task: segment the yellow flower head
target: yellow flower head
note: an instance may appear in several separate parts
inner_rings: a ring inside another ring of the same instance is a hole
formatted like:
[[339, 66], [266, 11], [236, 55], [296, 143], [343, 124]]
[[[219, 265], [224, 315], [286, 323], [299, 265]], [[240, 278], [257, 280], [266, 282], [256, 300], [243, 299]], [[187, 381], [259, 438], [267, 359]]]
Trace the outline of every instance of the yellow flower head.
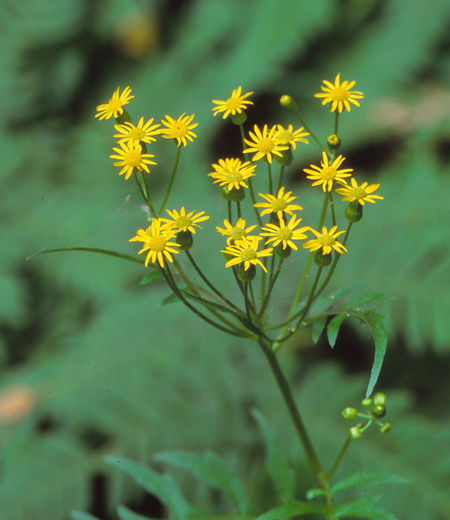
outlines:
[[219, 159], [219, 164], [213, 164], [212, 167], [216, 170], [208, 175], [216, 179], [213, 183], [220, 183], [220, 187], [226, 185], [229, 191], [234, 188], [238, 190], [241, 186], [247, 188], [248, 188], [245, 180], [254, 175], [254, 171], [256, 167], [249, 162], [241, 163], [240, 159], [224, 159], [226, 160]]
[[225, 101], [213, 100], [214, 104], [219, 105], [212, 109], [214, 113], [214, 116], [224, 111], [223, 118], [224, 120], [230, 113], [234, 116], [237, 112], [239, 114], [248, 107], [244, 106], [248, 104], [253, 104], [253, 102], [245, 99], [254, 93], [250, 92], [241, 96], [241, 87], [238, 87], [238, 89], [233, 90], [231, 97]]
[[272, 255], [273, 248], [269, 248], [258, 252], [258, 244], [260, 240], [260, 237], [249, 237], [236, 241], [234, 245], [228, 245], [222, 252], [235, 257], [226, 263], [225, 267], [229, 267], [243, 262], [245, 271], [249, 268], [251, 264], [255, 265], [259, 264], [266, 273], [268, 271], [258, 258]]
[[187, 215], [183, 206], [179, 214], [176, 210], [170, 211], [171, 210], [166, 210], [172, 219], [173, 220], [161, 218], [161, 221], [171, 225], [169, 227], [173, 229], [176, 233], [182, 231], [184, 232], [188, 230], [195, 234], [195, 230], [194, 226], [201, 228], [198, 223], [209, 219], [209, 216], [203, 216], [205, 212], [201, 212], [194, 215], [195, 211], [188, 213]]
[[152, 136], [160, 134], [161, 130], [156, 130], [161, 126], [158, 124], [151, 126], [153, 122], [153, 118], [151, 119], [144, 125], [144, 118], [142, 117], [136, 126], [129, 122], [119, 125], [115, 125], [115, 129], [120, 133], [113, 136], [116, 138], [120, 138], [119, 142], [125, 142], [129, 144], [137, 144], [141, 141], [142, 142], [149, 143], [157, 140]]
[[298, 240], [307, 238], [307, 235], [303, 232], [310, 228], [306, 227], [295, 229], [302, 219], [297, 220], [295, 215], [290, 218], [289, 224], [285, 225], [284, 219], [279, 219], [279, 225], [269, 223], [261, 229], [266, 232], [260, 234], [271, 238], [266, 240], [266, 244], [273, 242], [273, 247], [275, 247], [282, 242], [284, 250], [288, 246], [296, 251], [298, 248], [292, 240]]
[[347, 249], [340, 243], [335, 240], [341, 234], [346, 232], [342, 231], [336, 233], [337, 226], [333, 226], [328, 233], [327, 227], [323, 227], [322, 233], [320, 233], [311, 228], [309, 228], [316, 236], [318, 238], [307, 241], [303, 244], [303, 248], [310, 249], [311, 252], [315, 251], [323, 247], [322, 253], [323, 255], [331, 253], [333, 247], [338, 253], [342, 254], [344, 249], [347, 253]]
[[123, 112], [123, 106], [128, 103], [130, 99], [134, 98], [134, 96], [131, 96], [131, 87], [126, 87], [124, 91], [119, 95], [119, 87], [107, 104], [98, 105], [96, 109], [98, 112], [95, 116], [101, 120], [105, 118], [108, 119], [113, 116], [116, 118], [120, 116]]
[[331, 102], [331, 112], [335, 112], [337, 108], [339, 113], [343, 113], [344, 107], [349, 113], [351, 109], [349, 101], [350, 102], [357, 106], [360, 106], [359, 102], [355, 99], [361, 99], [364, 97], [362, 92], [354, 91], [349, 90], [355, 85], [355, 81], [350, 82], [345, 81], [340, 85], [340, 73], [336, 77], [334, 86], [331, 82], [325, 80], [322, 82], [326, 85], [321, 87], [323, 92], [313, 95], [318, 98], [324, 98], [322, 105], [324, 105]]
[[304, 128], [303, 127], [293, 132], [293, 125], [289, 125], [287, 129], [284, 129], [282, 125], [277, 125], [278, 132], [276, 137], [280, 142], [282, 144], [288, 144], [292, 146], [295, 151], [296, 147], [296, 142], [303, 142], [308, 144], [308, 140], [304, 139], [304, 137], [310, 135], [308, 132], [304, 132]]
[[181, 146], [181, 144], [186, 147], [188, 138], [191, 142], [193, 141], [192, 137], [198, 137], [191, 130], [197, 126], [198, 126], [198, 123], [190, 124], [194, 117], [194, 113], [193, 115], [184, 117], [185, 113], [184, 113], [176, 120], [172, 119], [170, 116], [166, 115], [167, 121], [162, 120], [162, 124], [168, 127], [161, 129], [161, 133], [165, 139], [177, 139], [177, 146]]
[[248, 235], [254, 228], [258, 227], [255, 225], [246, 228], [246, 222], [240, 217], [234, 227], [227, 221], [229, 220], [224, 220], [225, 230], [224, 228], [216, 227], [217, 231], [224, 235], [228, 235], [227, 242], [228, 246], [234, 244], [236, 240], [241, 240], [244, 238], [250, 238]]
[[259, 193], [261, 197], [268, 201], [267, 203], [260, 203], [254, 204], [254, 207], [258, 207], [267, 208], [262, 211], [260, 215], [264, 216], [265, 214], [276, 213], [280, 220], [283, 216], [283, 212], [287, 213], [290, 215], [294, 215], [293, 210], [302, 210], [303, 208], [297, 205], [293, 205], [288, 203], [298, 198], [294, 196], [290, 196], [292, 192], [284, 193], [284, 187], [281, 187], [276, 197], [270, 194], [266, 194], [266, 195]]
[[145, 263], [146, 267], [151, 259], [152, 263], [158, 262], [161, 267], [164, 267], [164, 257], [170, 262], [173, 262], [171, 254], [177, 254], [180, 252], [173, 247], [179, 247], [179, 244], [170, 242], [176, 232], [161, 224], [161, 219], [154, 219], [149, 227], [145, 230], [138, 230], [136, 236], [129, 241], [139, 241], [144, 243], [143, 247], [138, 254], [140, 254], [145, 251], [148, 251]]
[[366, 182], [359, 186], [358, 185], [354, 178], [351, 178], [352, 187], [348, 186], [343, 187], [335, 190], [340, 194], [346, 196], [341, 200], [350, 202], [358, 200], [359, 204], [363, 205], [367, 202], [375, 203], [375, 199], [383, 199], [383, 197], [376, 195], [371, 194], [381, 185], [377, 184], [368, 186], [368, 183]]
[[345, 184], [345, 177], [351, 176], [352, 169], [337, 170], [345, 159], [342, 155], [341, 155], [334, 160], [332, 164], [329, 164], [328, 156], [324, 151], [322, 154], [323, 159], [320, 167], [313, 165], [310, 166], [315, 170], [304, 169], [305, 172], [311, 174], [306, 177], [315, 181], [312, 186], [322, 185], [323, 191], [331, 191], [333, 187], [333, 182], [336, 181]]
[[254, 125], [255, 133], [249, 132], [253, 142], [244, 138], [245, 143], [251, 147], [242, 151], [245, 153], [251, 153], [256, 152], [252, 160], [256, 161], [262, 158], [266, 159], [270, 164], [272, 161], [272, 153], [282, 157], [281, 151], [289, 149], [289, 147], [281, 143], [277, 136], [278, 132], [276, 125], [274, 125], [269, 131], [267, 125], [264, 126], [262, 134], [257, 125]]
[[121, 162], [114, 163], [114, 166], [121, 166], [123, 167], [119, 174], [120, 175], [125, 174], [125, 179], [129, 179], [135, 167], [140, 171], [144, 170], [150, 174], [147, 164], [155, 165], [158, 164], [148, 159], [148, 157], [154, 157], [154, 155], [148, 154], [142, 154], [142, 148], [140, 144], [132, 144], [130, 145], [122, 141], [119, 143], [121, 148], [114, 148], [112, 149], [120, 155], [111, 155], [110, 158], [117, 159]]

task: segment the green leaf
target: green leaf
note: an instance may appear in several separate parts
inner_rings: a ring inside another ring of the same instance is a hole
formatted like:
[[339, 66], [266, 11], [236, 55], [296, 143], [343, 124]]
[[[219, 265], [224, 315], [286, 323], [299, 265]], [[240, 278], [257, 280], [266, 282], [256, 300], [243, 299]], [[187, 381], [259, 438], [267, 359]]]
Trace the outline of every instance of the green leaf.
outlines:
[[385, 355], [387, 346], [387, 334], [382, 321], [384, 316], [377, 314], [373, 311], [366, 311], [364, 314], [364, 320], [368, 326], [374, 338], [375, 344], [375, 354], [374, 363], [372, 367], [371, 374], [367, 390], [366, 391], [366, 397], [370, 396], [379, 376]]
[[265, 416], [256, 409], [252, 409], [252, 415], [257, 421], [263, 433], [268, 449], [267, 468], [279, 497], [282, 502], [288, 502], [293, 500], [295, 484], [295, 474], [293, 469], [289, 467], [284, 451], [280, 447], [277, 441], [277, 438]]
[[[65, 252], [76, 251], [96, 253], [111, 256], [132, 262], [141, 264], [145, 266], [145, 260], [140, 258], [135, 257], [114, 251], [97, 248], [79, 247], [74, 247], [70, 248], [65, 248], [46, 250], [40, 251], [26, 258], [27, 261], [37, 256], [45, 254], [61, 252]], [[148, 268], [156, 268], [153, 266], [149, 265]]]
[[409, 482], [409, 480], [399, 476], [386, 472], [365, 472], [361, 474], [358, 472], [332, 486], [331, 491], [332, 496], [336, 493], [341, 491], [359, 487], [366, 487], [385, 483], [394, 484], [405, 484]]
[[328, 318], [326, 315], [325, 315], [316, 319], [313, 324], [312, 335], [313, 342], [315, 343], [319, 340], [320, 336], [322, 333]]
[[88, 513], [83, 512], [79, 511], [72, 511], [71, 514], [73, 520], [99, 520], [98, 518]]
[[319, 504], [312, 502], [307, 503], [298, 501], [293, 501], [277, 507], [256, 518], [255, 520], [283, 520], [295, 516], [299, 516], [307, 514], [313, 514], [313, 513], [326, 515], [325, 507]]
[[163, 276], [160, 270], [155, 270], [151, 272], [150, 272], [144, 276], [144, 277], [140, 282], [139, 284], [140, 286], [148, 284], [159, 279], [163, 278]]
[[149, 468], [143, 465], [127, 459], [108, 456], [103, 459], [110, 465], [117, 467], [129, 475], [139, 484], [145, 489], [159, 498], [168, 508], [175, 519], [183, 519], [190, 515], [193, 511], [192, 506], [186, 501], [177, 485], [170, 475], [166, 475], [160, 474]]
[[322, 489], [318, 488], [314, 488], [309, 490], [308, 490], [306, 494], [306, 498], [309, 500], [311, 500], [316, 497], [319, 496], [323, 496], [325, 495], [325, 491]]
[[327, 336], [331, 347], [334, 348], [338, 333], [342, 324], [346, 318], [346, 314], [339, 314], [332, 319], [329, 323], [327, 327]]
[[380, 506], [376, 504], [378, 497], [366, 497], [368, 498], [359, 499], [336, 507], [333, 513], [333, 518], [336, 520], [347, 516], [361, 518], [365, 518], [371, 520], [398, 520], [396, 516], [391, 513]]
[[178, 297], [175, 293], [173, 293], [168, 296], [169, 297], [164, 298], [161, 305], [163, 306], [175, 303], [180, 301]]
[[193, 473], [197, 478], [211, 486], [218, 488], [224, 492], [234, 503], [239, 513], [245, 513], [248, 508], [248, 503], [245, 490], [241, 482], [235, 474], [222, 458], [211, 452], [202, 455], [185, 451], [162, 452], [153, 457], [154, 460], [161, 461], [186, 469]]
[[119, 506], [117, 509], [118, 517], [119, 515], [120, 520], [152, 520], [147, 517], [138, 514], [134, 512], [123, 506]]

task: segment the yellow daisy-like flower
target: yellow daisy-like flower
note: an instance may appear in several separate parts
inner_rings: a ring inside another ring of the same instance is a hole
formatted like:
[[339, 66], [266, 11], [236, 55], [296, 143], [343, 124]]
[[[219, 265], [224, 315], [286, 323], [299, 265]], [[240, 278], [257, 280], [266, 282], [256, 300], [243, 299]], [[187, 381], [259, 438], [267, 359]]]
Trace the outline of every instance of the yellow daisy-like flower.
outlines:
[[170, 211], [171, 210], [166, 210], [172, 219], [173, 220], [161, 218], [161, 221], [171, 225], [170, 226], [176, 233], [182, 231], [184, 232], [188, 230], [195, 234], [195, 230], [194, 226], [201, 228], [198, 223], [209, 219], [209, 216], [203, 216], [205, 212], [201, 212], [194, 215], [194, 211], [187, 214], [183, 206], [179, 214], [176, 210]]
[[249, 268], [251, 264], [255, 265], [259, 264], [266, 273], [268, 271], [258, 258], [272, 255], [273, 248], [268, 248], [258, 252], [258, 244], [260, 240], [260, 237], [249, 237], [236, 241], [234, 245], [229, 245], [221, 252], [234, 256], [234, 257], [226, 263], [225, 267], [229, 267], [243, 262], [245, 271]]
[[355, 81], [350, 82], [346, 81], [340, 83], [340, 73], [335, 77], [335, 82], [334, 86], [331, 82], [325, 80], [322, 82], [326, 85], [321, 87], [323, 92], [313, 95], [318, 98], [325, 98], [322, 103], [322, 105], [331, 102], [331, 112], [335, 112], [337, 108], [339, 113], [343, 113], [344, 107], [349, 113], [351, 109], [349, 101], [350, 102], [357, 106], [360, 106], [359, 102], [355, 99], [361, 99], [364, 97], [362, 92], [349, 90], [355, 85]]
[[155, 165], [158, 164], [148, 159], [148, 157], [154, 157], [154, 155], [142, 153], [142, 146], [139, 144], [132, 144], [130, 145], [122, 141], [119, 143], [122, 149], [116, 148], [112, 149], [120, 155], [111, 155], [110, 157], [114, 159], [119, 159], [120, 162], [114, 163], [114, 166], [123, 166], [122, 170], [119, 173], [119, 175], [125, 174], [125, 179], [129, 179], [135, 167], [140, 171], [144, 170], [150, 174], [147, 164]]
[[254, 93], [250, 92], [241, 96], [241, 87], [238, 87], [238, 89], [233, 90], [231, 97], [225, 101], [213, 100], [214, 104], [219, 105], [212, 109], [214, 113], [214, 116], [220, 113], [224, 112], [223, 119], [225, 119], [230, 113], [234, 116], [237, 112], [239, 114], [248, 107], [244, 106], [248, 104], [253, 104], [253, 102], [245, 99]]
[[99, 113], [94, 116], [97, 117], [101, 120], [105, 118], [108, 119], [113, 116], [116, 118], [120, 116], [123, 112], [123, 106], [128, 103], [130, 99], [134, 98], [134, 96], [130, 96], [131, 91], [131, 87], [126, 87], [124, 91], [119, 96], [119, 87], [107, 104], [98, 105], [96, 109]]
[[311, 135], [307, 132], [305, 132], [303, 127], [293, 132], [293, 125], [289, 125], [286, 130], [282, 125], [277, 125], [278, 133], [276, 137], [283, 144], [287, 144], [291, 145], [296, 150], [296, 142], [303, 142], [308, 144], [308, 140], [303, 138], [306, 136]]
[[267, 125], [264, 126], [262, 134], [256, 124], [254, 127], [255, 133], [249, 132], [253, 142], [244, 138], [245, 143], [251, 147], [244, 150], [244, 153], [251, 153], [256, 152], [252, 160], [256, 161], [264, 157], [270, 164], [272, 161], [272, 153], [282, 157], [281, 151], [289, 149], [287, 148], [289, 147], [281, 143], [277, 136], [278, 132], [276, 125], [274, 125], [269, 131]]
[[254, 175], [254, 171], [256, 167], [249, 162], [241, 163], [240, 159], [224, 159], [226, 160], [219, 159], [219, 164], [213, 164], [212, 166], [216, 171], [209, 174], [207, 174], [215, 179], [214, 183], [220, 183], [220, 187], [226, 185], [228, 190], [235, 189], [242, 187], [248, 188], [245, 180]]
[[322, 185], [323, 190], [324, 192], [332, 190], [334, 181], [340, 182], [344, 184], [346, 183], [344, 177], [349, 177], [353, 169], [337, 170], [345, 159], [342, 155], [341, 155], [334, 160], [332, 164], [329, 164], [328, 155], [324, 152], [322, 152], [323, 159], [320, 167], [313, 165], [310, 166], [315, 170], [304, 169], [304, 172], [309, 173], [307, 178], [317, 181], [312, 184], [312, 186]]
[[138, 230], [136, 236], [129, 241], [139, 241], [144, 243], [143, 247], [138, 254], [140, 254], [145, 251], [148, 251], [145, 263], [146, 267], [151, 260], [153, 263], [158, 262], [161, 267], [164, 267], [164, 257], [170, 262], [173, 262], [171, 254], [177, 254], [180, 252], [173, 247], [179, 247], [179, 244], [170, 242], [176, 231], [166, 228], [168, 227], [161, 224], [161, 219], [154, 219], [149, 227], [145, 230]]
[[287, 213], [290, 215], [294, 215], [293, 210], [302, 210], [303, 208], [297, 205], [289, 204], [289, 203], [298, 197], [290, 196], [292, 192], [284, 193], [284, 187], [281, 187], [276, 197], [270, 194], [266, 194], [266, 195], [259, 193], [261, 197], [268, 201], [267, 203], [260, 203], [254, 204], [254, 207], [259, 207], [266, 208], [261, 212], [260, 216], [264, 216], [265, 214], [276, 213], [280, 220], [283, 216], [283, 212]]
[[379, 188], [380, 184], [376, 184], [368, 186], [368, 183], [366, 182], [359, 186], [358, 185], [354, 178], [351, 178], [352, 187], [348, 186], [343, 187], [335, 190], [340, 194], [345, 196], [341, 201], [349, 201], [351, 202], [357, 200], [359, 204], [363, 205], [367, 202], [375, 203], [375, 199], [383, 199], [383, 197], [376, 195], [372, 195], [373, 192]]
[[234, 227], [230, 224], [228, 220], [224, 220], [225, 230], [224, 228], [216, 227], [217, 231], [224, 235], [228, 235], [227, 242], [228, 246], [234, 244], [236, 240], [241, 240], [245, 238], [250, 238], [248, 235], [254, 228], [258, 227], [255, 225], [246, 228], [246, 222], [240, 217]]
[[129, 144], [137, 144], [141, 141], [142, 142], [149, 143], [157, 140], [152, 136], [160, 134], [161, 130], [156, 130], [161, 126], [158, 124], [151, 126], [153, 122], [153, 118], [151, 119], [144, 125], [144, 118], [142, 117], [136, 126], [129, 122], [121, 125], [115, 125], [115, 129], [120, 133], [113, 136], [116, 138], [120, 138], [119, 142], [125, 142]]
[[342, 231], [336, 233], [337, 226], [333, 226], [328, 233], [326, 226], [322, 228], [322, 233], [320, 233], [311, 228], [309, 228], [316, 236], [318, 238], [307, 241], [303, 244], [303, 248], [310, 249], [311, 252], [315, 251], [323, 247], [322, 255], [331, 253], [333, 247], [338, 253], [342, 254], [344, 249], [347, 253], [347, 249], [340, 243], [335, 240], [341, 234], [346, 232]]
[[300, 240], [308, 237], [304, 232], [310, 228], [308, 226], [297, 229], [295, 229], [302, 219], [296, 220], [296, 216], [294, 214], [287, 225], [285, 224], [284, 219], [279, 219], [279, 225], [269, 223], [261, 229], [266, 232], [260, 234], [263, 236], [271, 237], [264, 242], [267, 244], [272, 242], [274, 247], [281, 243], [283, 244], [283, 250], [288, 246], [295, 250], [299, 250], [292, 240]]
[[166, 115], [167, 121], [162, 120], [162, 124], [168, 127], [161, 129], [161, 133], [165, 139], [177, 139], [177, 146], [181, 146], [181, 144], [186, 147], [188, 138], [191, 142], [193, 141], [192, 137], [197, 137], [197, 135], [190, 130], [198, 126], [198, 123], [190, 124], [194, 117], [194, 113], [193, 115], [184, 117], [185, 113], [184, 113], [176, 120], [172, 119], [170, 116]]

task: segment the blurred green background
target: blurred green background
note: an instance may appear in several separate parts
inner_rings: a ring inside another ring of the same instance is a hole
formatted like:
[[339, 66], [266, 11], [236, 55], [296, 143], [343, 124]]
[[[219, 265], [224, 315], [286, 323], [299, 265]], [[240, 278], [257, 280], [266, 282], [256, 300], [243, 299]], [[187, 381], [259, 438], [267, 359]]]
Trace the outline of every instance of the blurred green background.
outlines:
[[[160, 449], [214, 450], [228, 459], [247, 485], [256, 514], [274, 506], [260, 470], [265, 449], [250, 411], [255, 405], [265, 413], [296, 466], [299, 498], [312, 482], [269, 370], [256, 347], [215, 333], [178, 304], [160, 305], [169, 292], [162, 284], [139, 287], [145, 268], [113, 258], [73, 252], [24, 259], [40, 250], [76, 246], [101, 247], [135, 255], [137, 245], [127, 241], [147, 222], [135, 185], [119, 176], [109, 157], [113, 145], [111, 121], [94, 120], [95, 106], [107, 102], [117, 87], [131, 86], [134, 96], [129, 111], [135, 119], [195, 113], [197, 139], [183, 150], [180, 174], [169, 207], [203, 211], [212, 216], [197, 239], [194, 252], [212, 279], [222, 279], [222, 290], [231, 290], [233, 279], [224, 277], [221, 238], [214, 229], [226, 218], [225, 206], [208, 176], [213, 161], [239, 153], [239, 138], [232, 124], [212, 115], [212, 99], [227, 99], [234, 88], [255, 92], [248, 124], [296, 124], [278, 105], [279, 96], [288, 93], [296, 99], [303, 117], [323, 140], [332, 132], [334, 116], [313, 97], [324, 79], [333, 80], [338, 72], [365, 95], [360, 107], [341, 117], [342, 153], [359, 180], [379, 184], [384, 200], [366, 209], [364, 220], [351, 233], [348, 253], [339, 266], [330, 289], [367, 279], [364, 291], [389, 293], [396, 298], [384, 307], [390, 340], [378, 390], [387, 391], [392, 434], [383, 438], [375, 431], [352, 446], [338, 477], [354, 472], [386, 469], [411, 479], [411, 485], [382, 490], [383, 505], [402, 519], [444, 520], [450, 518], [450, 436], [448, 397], [450, 393], [450, 257], [449, 252], [450, 190], [450, 5], [448, 0], [287, 0], [139, 0], [3, 0], [0, 5], [1, 178], [0, 333], [0, 520], [66, 520], [72, 509], [89, 510], [104, 520], [115, 519], [115, 506], [123, 502], [139, 513], [158, 516], [158, 504], [134, 486], [130, 479], [102, 463], [108, 452], [146, 462]], [[345, 323], [333, 351], [324, 337], [314, 346], [309, 333], [294, 338], [281, 356], [323, 457], [331, 462], [340, 447], [348, 426], [339, 415], [344, 406], [356, 406], [363, 396], [373, 358], [373, 341], [357, 323]], [[286, 180], [308, 215], [320, 206], [321, 192], [312, 190], [302, 170], [321, 159], [317, 147], [300, 145]], [[151, 177], [154, 200], [161, 200], [173, 164], [174, 148], [170, 142], [160, 144]], [[285, 275], [275, 296], [274, 309], [286, 307], [292, 283]], [[201, 493], [185, 483], [192, 496]], [[295, 259], [286, 264], [295, 273]]]

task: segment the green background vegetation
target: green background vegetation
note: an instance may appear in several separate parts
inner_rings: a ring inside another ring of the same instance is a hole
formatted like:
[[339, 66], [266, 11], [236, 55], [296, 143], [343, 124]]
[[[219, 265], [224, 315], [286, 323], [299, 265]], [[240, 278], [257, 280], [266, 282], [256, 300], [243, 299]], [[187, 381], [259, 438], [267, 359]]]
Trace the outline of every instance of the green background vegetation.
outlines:
[[[450, 257], [449, 253], [450, 187], [450, 8], [448, 0], [411, 1], [403, 0], [205, 0], [175, 1], [4, 0], [0, 5], [1, 178], [0, 333], [0, 396], [12, 387], [27, 388], [36, 399], [29, 416], [0, 428], [0, 520], [65, 520], [72, 509], [89, 510], [105, 520], [115, 518], [115, 507], [122, 502], [147, 515], [158, 513], [130, 478], [103, 463], [103, 455], [114, 454], [145, 462], [162, 449], [214, 450], [229, 460], [246, 485], [256, 514], [274, 506], [271, 490], [261, 470], [265, 446], [250, 411], [254, 406], [263, 411], [296, 467], [298, 498], [313, 484], [276, 388], [258, 348], [212, 331], [178, 304], [160, 305], [169, 292], [162, 284], [139, 287], [145, 268], [101, 255], [66, 253], [24, 260], [40, 250], [73, 246], [101, 247], [136, 254], [136, 244], [127, 242], [146, 221], [135, 185], [119, 176], [109, 157], [113, 143], [111, 122], [94, 120], [95, 106], [106, 103], [115, 89], [131, 86], [135, 98], [129, 106], [134, 119], [195, 113], [197, 139], [183, 150], [180, 174], [169, 207], [203, 211], [212, 216], [198, 235], [193, 252], [211, 278], [223, 280], [221, 289], [231, 291], [233, 280], [224, 273], [221, 238], [214, 229], [226, 217], [225, 206], [207, 174], [213, 161], [238, 154], [239, 139], [230, 122], [212, 116], [212, 99], [226, 99], [235, 87], [254, 92], [249, 124], [295, 124], [277, 103], [282, 93], [294, 96], [304, 118], [323, 140], [331, 133], [334, 117], [313, 98], [323, 79], [354, 79], [365, 96], [361, 108], [341, 117], [342, 152], [360, 180], [378, 184], [385, 199], [367, 209], [363, 221], [355, 227], [330, 289], [367, 279], [363, 291], [388, 293], [396, 298], [384, 306], [390, 342], [378, 389], [388, 392], [388, 420], [394, 425], [391, 435], [381, 437], [375, 429], [351, 447], [338, 476], [360, 471], [389, 470], [410, 479], [410, 485], [381, 488], [383, 505], [401, 519], [438, 520], [450, 518], [450, 437], [448, 397], [450, 393]], [[310, 333], [294, 337], [281, 356], [322, 457], [332, 462], [349, 427], [339, 415], [344, 406], [356, 406], [362, 397], [373, 357], [373, 346], [367, 332], [351, 321], [345, 323], [333, 352], [323, 337], [313, 346]], [[300, 145], [286, 180], [305, 210], [304, 221], [321, 205], [321, 190], [313, 190], [301, 170], [321, 159], [317, 147]], [[161, 200], [175, 153], [169, 141], [160, 144], [150, 178], [155, 200]], [[281, 276], [273, 308], [283, 308], [289, 301], [292, 279]], [[179, 474], [189, 496], [205, 500], [206, 492]], [[286, 271], [294, 272], [300, 255], [290, 257]]]

